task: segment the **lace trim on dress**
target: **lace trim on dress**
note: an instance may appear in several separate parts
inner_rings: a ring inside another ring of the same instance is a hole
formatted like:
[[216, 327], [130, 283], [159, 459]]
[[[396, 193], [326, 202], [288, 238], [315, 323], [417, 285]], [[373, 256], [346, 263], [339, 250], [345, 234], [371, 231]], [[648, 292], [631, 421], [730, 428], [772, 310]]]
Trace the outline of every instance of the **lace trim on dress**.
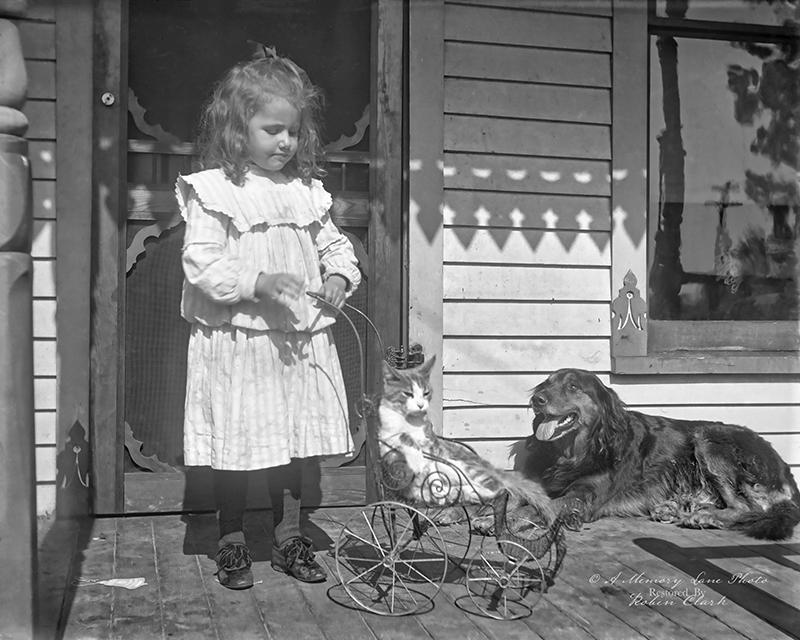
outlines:
[[286, 183], [277, 183], [266, 177], [247, 174], [243, 187], [237, 187], [228, 180], [221, 169], [210, 169], [177, 178], [175, 191], [181, 214], [185, 221], [187, 203], [193, 188], [203, 207], [222, 214], [231, 219], [238, 232], [246, 232], [258, 224], [275, 225], [292, 225], [300, 228], [323, 222], [332, 204], [332, 198], [319, 180], [313, 179], [310, 185], [306, 185], [298, 177]]

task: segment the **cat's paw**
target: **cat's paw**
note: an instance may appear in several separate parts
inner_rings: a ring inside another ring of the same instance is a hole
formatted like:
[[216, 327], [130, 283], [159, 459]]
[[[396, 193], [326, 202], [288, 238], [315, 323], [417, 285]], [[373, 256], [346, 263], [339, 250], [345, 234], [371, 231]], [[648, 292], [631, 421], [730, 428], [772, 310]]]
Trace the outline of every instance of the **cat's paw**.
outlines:
[[471, 519], [471, 526], [473, 533], [485, 536], [491, 536], [495, 535], [495, 520], [493, 512], [488, 514], [476, 516]]
[[463, 507], [453, 506], [451, 507], [444, 507], [431, 509], [427, 514], [436, 525], [441, 526], [446, 526], [461, 523], [469, 519]]

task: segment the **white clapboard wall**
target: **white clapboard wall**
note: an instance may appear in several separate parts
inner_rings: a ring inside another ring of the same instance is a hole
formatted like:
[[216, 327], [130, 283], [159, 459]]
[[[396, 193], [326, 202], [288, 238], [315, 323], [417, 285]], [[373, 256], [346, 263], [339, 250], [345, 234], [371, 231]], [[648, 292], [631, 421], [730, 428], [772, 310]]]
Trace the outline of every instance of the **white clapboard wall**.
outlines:
[[498, 466], [513, 467], [517, 443], [531, 433], [532, 413], [527, 406], [530, 389], [556, 368], [577, 367], [595, 371], [632, 409], [680, 418], [709, 419], [746, 425], [763, 434], [800, 477], [800, 383], [773, 376], [610, 376], [610, 301], [614, 296], [611, 280], [610, 214], [612, 1], [550, 2], [539, 0], [457, 0], [445, 4], [443, 314], [443, 428], [445, 435], [464, 439]]

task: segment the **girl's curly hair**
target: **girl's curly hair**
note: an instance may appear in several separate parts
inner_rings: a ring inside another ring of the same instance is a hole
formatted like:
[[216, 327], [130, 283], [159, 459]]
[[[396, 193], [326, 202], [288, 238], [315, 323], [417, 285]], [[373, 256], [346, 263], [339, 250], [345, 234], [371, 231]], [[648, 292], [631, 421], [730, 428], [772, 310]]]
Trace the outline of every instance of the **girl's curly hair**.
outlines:
[[312, 178], [324, 176], [325, 172], [321, 165], [323, 153], [319, 122], [322, 106], [322, 94], [320, 89], [312, 84], [305, 71], [287, 57], [277, 56], [272, 49], [263, 48], [252, 60], [234, 65], [217, 84], [202, 113], [198, 141], [200, 152], [199, 169], [221, 168], [229, 179], [239, 187], [243, 184], [249, 163], [247, 150], [248, 124], [253, 115], [276, 96], [284, 98], [300, 112], [300, 123], [297, 152], [283, 169], [290, 177], [300, 177], [307, 185]]

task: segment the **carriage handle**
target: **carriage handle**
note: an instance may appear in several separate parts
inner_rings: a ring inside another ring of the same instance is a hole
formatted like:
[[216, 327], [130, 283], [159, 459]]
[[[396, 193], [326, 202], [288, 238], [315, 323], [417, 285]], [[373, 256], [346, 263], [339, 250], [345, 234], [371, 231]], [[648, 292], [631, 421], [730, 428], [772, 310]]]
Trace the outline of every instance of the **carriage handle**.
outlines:
[[[365, 356], [363, 344], [357, 328], [352, 320], [347, 313], [338, 313], [342, 310], [335, 305], [324, 299], [320, 294], [310, 291], [306, 291], [306, 295], [325, 305], [345, 319], [352, 329], [357, 345], [359, 356], [360, 375], [359, 378], [362, 402], [367, 401], [366, 390], [367, 383], [366, 378], [366, 369]], [[358, 309], [346, 302], [342, 306], [362, 317], [372, 329], [383, 357], [385, 353], [384, 343], [376, 326], [367, 315]], [[359, 407], [355, 407], [360, 419], [364, 417], [361, 413]]]

